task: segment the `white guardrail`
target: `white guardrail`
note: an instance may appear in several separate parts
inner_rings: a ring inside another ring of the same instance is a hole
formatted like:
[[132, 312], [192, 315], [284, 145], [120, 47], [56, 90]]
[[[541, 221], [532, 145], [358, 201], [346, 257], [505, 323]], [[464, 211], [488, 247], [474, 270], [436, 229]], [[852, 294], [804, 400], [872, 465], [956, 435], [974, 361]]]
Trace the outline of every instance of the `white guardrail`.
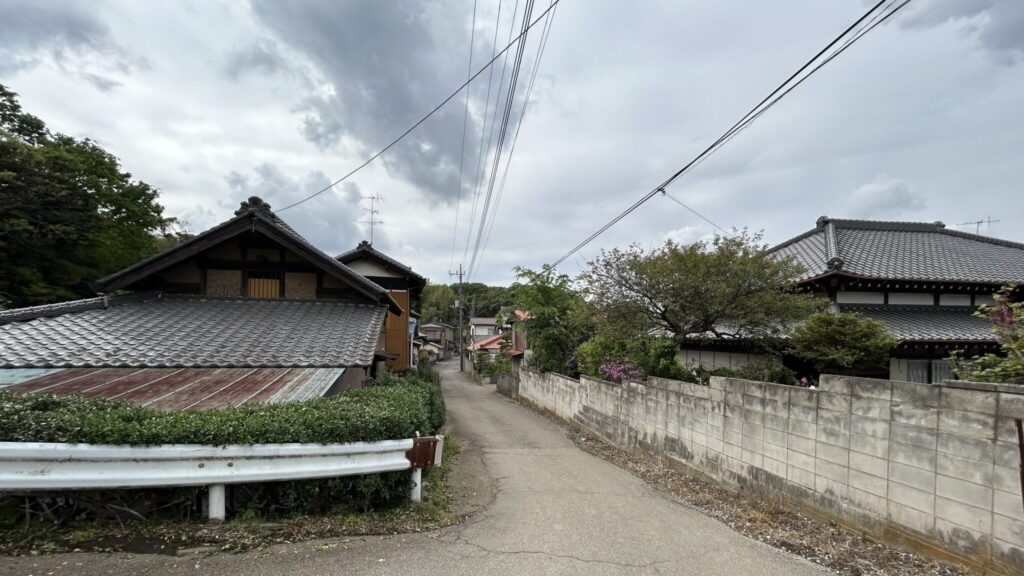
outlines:
[[421, 468], [441, 463], [444, 437], [437, 437], [340, 444], [274, 444], [217, 446], [173, 444], [139, 447], [133, 446], [19, 442], [0, 442], [0, 492], [190, 486], [209, 485], [209, 518], [213, 521], [225, 520], [225, 485], [247, 483], [324, 478], [412, 470], [413, 485], [410, 496], [416, 502], [421, 500]]

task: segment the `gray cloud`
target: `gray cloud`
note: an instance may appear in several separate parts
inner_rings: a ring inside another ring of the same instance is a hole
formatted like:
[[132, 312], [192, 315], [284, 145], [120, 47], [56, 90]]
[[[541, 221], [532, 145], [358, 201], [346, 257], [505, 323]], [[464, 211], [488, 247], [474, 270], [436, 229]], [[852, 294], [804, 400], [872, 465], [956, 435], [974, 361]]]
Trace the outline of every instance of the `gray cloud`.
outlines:
[[874, 181], [864, 185], [855, 190], [850, 196], [849, 204], [849, 213], [853, 216], [861, 218], [892, 219], [911, 213], [923, 211], [927, 208], [927, 203], [924, 197], [912, 189], [909, 183], [904, 180], [896, 179], [879, 178]]
[[951, 22], [959, 23], [964, 33], [975, 38], [979, 47], [984, 50], [996, 61], [1003, 64], [1014, 64], [1024, 59], [1024, 3], [1011, 0], [920, 0], [908, 6], [909, 10], [902, 20], [904, 26], [911, 28], [928, 28]]
[[[286, 222], [313, 244], [332, 255], [355, 246], [364, 237], [357, 223], [363, 214], [359, 205], [358, 187], [354, 185], [338, 192], [331, 191], [320, 196], [315, 206], [308, 204], [301, 205], [280, 215]], [[254, 167], [251, 174], [243, 174], [236, 171], [229, 172], [224, 178], [232, 193], [231, 208], [237, 208], [238, 203], [253, 195], [258, 196], [270, 204], [272, 209], [279, 209], [326, 186], [330, 182], [323, 172], [313, 171], [300, 178], [290, 176], [274, 163], [263, 163]]]
[[223, 67], [225, 73], [235, 81], [248, 73], [271, 75], [289, 69], [289, 64], [275, 44], [267, 41], [258, 41], [238, 49], [228, 55]]
[[73, 73], [103, 91], [108, 91], [120, 85], [118, 81], [108, 78], [109, 74], [126, 74], [137, 68], [145, 68], [147, 64], [144, 59], [133, 57], [113, 41], [106, 25], [100, 22], [92, 13], [81, 10], [86, 5], [67, 2], [20, 2], [16, 0], [0, 0], [0, 38], [4, 39], [0, 47], [0, 74], [9, 75], [31, 69], [44, 63], [51, 63], [66, 72]]

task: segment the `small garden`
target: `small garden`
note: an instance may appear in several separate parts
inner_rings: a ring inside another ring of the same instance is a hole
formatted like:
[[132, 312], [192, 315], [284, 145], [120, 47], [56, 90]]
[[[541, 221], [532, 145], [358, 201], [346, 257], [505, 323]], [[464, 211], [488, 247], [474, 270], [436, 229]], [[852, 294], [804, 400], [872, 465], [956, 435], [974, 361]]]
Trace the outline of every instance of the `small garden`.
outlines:
[[[0, 393], [0, 442], [57, 442], [132, 445], [183, 444], [341, 443], [406, 438], [439, 434], [445, 425], [445, 407], [437, 372], [426, 366], [418, 372], [402, 376], [386, 373], [366, 388], [331, 397], [286, 404], [252, 404], [208, 411], [158, 411], [115, 400]], [[58, 549], [89, 546], [89, 534], [109, 534], [110, 530], [157, 534], [209, 533], [202, 510], [205, 487], [45, 492], [0, 495], [0, 552], [17, 553], [39, 549], [41, 540]], [[317, 536], [335, 529], [336, 522], [323, 523], [324, 518], [344, 518], [343, 527], [375, 531], [374, 525], [414, 524], [419, 516], [429, 526], [442, 523], [448, 494], [442, 479], [446, 466], [424, 470], [425, 502], [417, 506], [407, 505], [411, 479], [408, 471], [327, 479], [235, 485], [228, 487], [228, 516], [236, 520], [218, 533], [238, 531], [238, 523], [300, 523], [305, 531], [315, 524]]]

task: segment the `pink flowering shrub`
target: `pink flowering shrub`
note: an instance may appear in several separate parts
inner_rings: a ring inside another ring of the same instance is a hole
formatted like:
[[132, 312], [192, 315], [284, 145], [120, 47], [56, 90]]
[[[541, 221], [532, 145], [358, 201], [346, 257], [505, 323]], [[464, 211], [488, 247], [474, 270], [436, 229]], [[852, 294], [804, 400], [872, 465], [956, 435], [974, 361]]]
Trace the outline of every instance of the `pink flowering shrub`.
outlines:
[[644, 380], [646, 376], [642, 368], [630, 362], [613, 362], [607, 361], [600, 364], [599, 371], [602, 376], [612, 381], [619, 383], [625, 380]]

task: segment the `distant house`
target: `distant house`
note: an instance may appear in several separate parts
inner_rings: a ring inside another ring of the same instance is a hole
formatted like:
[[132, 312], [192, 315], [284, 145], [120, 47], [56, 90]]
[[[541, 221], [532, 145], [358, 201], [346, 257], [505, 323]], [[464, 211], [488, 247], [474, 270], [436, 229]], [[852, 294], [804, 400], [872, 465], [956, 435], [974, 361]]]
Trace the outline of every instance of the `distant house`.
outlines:
[[355, 248], [336, 257], [338, 261], [380, 286], [388, 290], [390, 295], [399, 305], [401, 312], [389, 314], [386, 323], [385, 351], [395, 357], [388, 361], [391, 368], [402, 369], [413, 366], [413, 340], [416, 333], [415, 318], [409, 315], [414, 302], [418, 302], [421, 293], [426, 284], [426, 279], [413, 271], [410, 267], [395, 260], [375, 249], [369, 242], [363, 241]]
[[420, 326], [419, 330], [422, 335], [425, 342], [432, 345], [437, 348], [437, 355], [439, 359], [444, 360], [449, 359], [452, 355], [456, 348], [454, 337], [454, 327], [443, 323], [428, 323]]
[[471, 317], [469, 322], [470, 328], [470, 339], [474, 343], [492, 336], [499, 334], [499, 328], [495, 317]]
[[115, 398], [163, 409], [196, 409], [228, 406], [249, 402], [284, 402], [321, 396], [364, 384], [383, 355], [385, 317], [405, 313], [388, 291], [311, 245], [270, 210], [267, 204], [255, 196], [242, 204], [234, 217], [178, 245], [97, 281], [98, 298], [0, 312], [0, 388], [17, 393], [42, 392]]
[[489, 355], [490, 359], [493, 359], [505, 349], [509, 349], [509, 340], [503, 334], [497, 334], [480, 340], [471, 344], [470, 349], [474, 354], [479, 353], [484, 353]]
[[[798, 288], [827, 297], [833, 311], [854, 312], [879, 320], [901, 342], [893, 351], [888, 370], [876, 375], [897, 380], [928, 383], [952, 378], [952, 365], [946, 360], [954, 349], [974, 355], [999, 349], [989, 323], [973, 315], [978, 306], [993, 303], [992, 294], [1007, 284], [1024, 282], [1024, 244], [947, 229], [942, 223], [890, 222], [820, 218], [814, 228], [770, 249], [778, 257], [792, 257], [806, 269], [798, 281]], [[726, 367], [736, 368], [762, 357], [749, 353], [741, 341], [718, 340], [698, 346], [684, 346], [680, 356], [684, 362], [697, 362], [709, 368]]]

